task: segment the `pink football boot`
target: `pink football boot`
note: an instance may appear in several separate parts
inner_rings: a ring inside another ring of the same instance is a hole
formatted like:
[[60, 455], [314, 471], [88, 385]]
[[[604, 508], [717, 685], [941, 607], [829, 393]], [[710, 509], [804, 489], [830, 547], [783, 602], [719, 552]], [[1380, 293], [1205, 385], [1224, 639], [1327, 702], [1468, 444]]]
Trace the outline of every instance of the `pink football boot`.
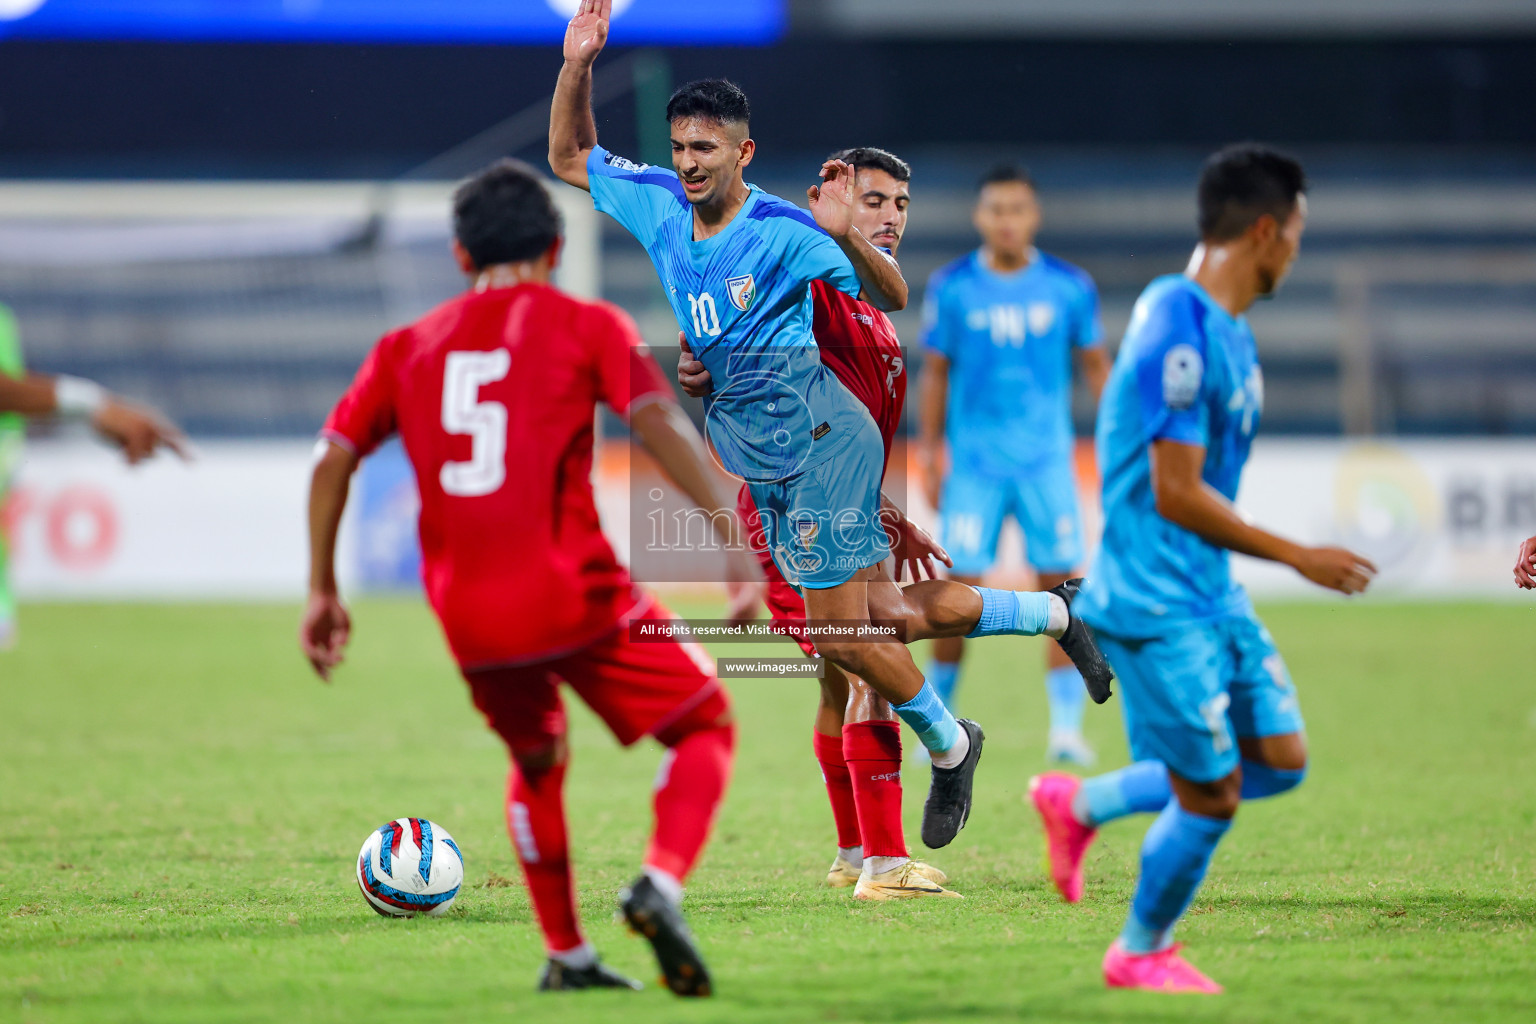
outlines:
[[1098, 830], [1077, 821], [1072, 812], [1072, 803], [1082, 782], [1078, 777], [1062, 772], [1050, 772], [1031, 778], [1029, 786], [1031, 799], [1041, 817], [1046, 837], [1050, 872], [1055, 886], [1068, 903], [1081, 901], [1084, 889], [1082, 866], [1086, 853]]
[[1103, 972], [1107, 987], [1160, 992], [1217, 994], [1223, 991], [1221, 986], [1203, 974], [1180, 955], [1182, 944], [1176, 944], [1167, 949], [1150, 954], [1136, 955], [1126, 953], [1117, 939], [1107, 951], [1103, 960]]

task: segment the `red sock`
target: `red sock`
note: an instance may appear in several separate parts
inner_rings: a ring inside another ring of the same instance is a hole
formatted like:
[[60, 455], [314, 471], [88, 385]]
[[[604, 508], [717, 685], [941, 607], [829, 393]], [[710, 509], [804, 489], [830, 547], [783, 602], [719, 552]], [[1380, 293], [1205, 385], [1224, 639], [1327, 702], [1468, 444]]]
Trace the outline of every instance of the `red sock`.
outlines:
[[506, 811], [509, 831], [530, 892], [532, 904], [550, 952], [566, 951], [581, 945], [583, 941], [577, 914], [573, 879], [570, 868], [563, 793], [566, 766], [562, 764], [540, 772], [530, 781], [514, 763], [510, 776]]
[[682, 883], [696, 862], [709, 835], [715, 815], [730, 777], [735, 739], [734, 725], [708, 727], [689, 733], [670, 749], [659, 773], [653, 800], [655, 821], [653, 835], [645, 857], [645, 866], [663, 871]]
[[890, 721], [867, 721], [845, 725], [843, 729], [843, 749], [855, 804], [865, 857], [908, 857], [902, 820], [902, 788], [900, 778], [902, 754], [899, 723]]
[[841, 737], [830, 737], [818, 732], [813, 732], [813, 748], [822, 772], [832, 809], [839, 848], [852, 848], [860, 845], [860, 830], [853, 786], [844, 754], [844, 744]]

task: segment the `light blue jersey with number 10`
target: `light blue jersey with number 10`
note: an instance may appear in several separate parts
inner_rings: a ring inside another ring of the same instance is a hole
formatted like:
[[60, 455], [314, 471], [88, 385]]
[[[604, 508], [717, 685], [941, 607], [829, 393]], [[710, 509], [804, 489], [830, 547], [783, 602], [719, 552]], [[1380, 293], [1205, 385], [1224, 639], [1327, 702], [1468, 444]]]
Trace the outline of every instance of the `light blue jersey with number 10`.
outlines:
[[811, 281], [823, 280], [855, 297], [862, 287], [853, 266], [836, 242], [805, 211], [752, 185], [745, 204], [723, 231], [702, 241], [693, 240], [693, 212], [673, 171], [633, 163], [597, 147], [588, 158], [589, 187], [596, 209], [612, 216], [642, 243], [655, 265], [680, 326], [713, 379], [714, 391], [706, 401], [708, 433], [726, 469], [751, 482], [781, 481], [822, 464], [845, 449], [866, 427], [879, 435], [867, 410], [822, 363], [812, 332]]

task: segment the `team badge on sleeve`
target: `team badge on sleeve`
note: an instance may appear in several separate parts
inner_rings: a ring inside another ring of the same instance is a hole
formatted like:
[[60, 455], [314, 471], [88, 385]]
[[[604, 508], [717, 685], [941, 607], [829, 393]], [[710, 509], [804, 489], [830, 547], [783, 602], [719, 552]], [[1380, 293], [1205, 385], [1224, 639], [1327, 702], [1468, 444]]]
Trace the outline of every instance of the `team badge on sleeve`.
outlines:
[[730, 302], [739, 310], [744, 312], [750, 309], [756, 298], [755, 281], [751, 274], [735, 277], [727, 280], [726, 285]]
[[1169, 408], [1179, 410], [1191, 408], [1198, 396], [1203, 375], [1203, 359], [1196, 348], [1187, 344], [1180, 344], [1171, 348], [1164, 358], [1162, 378], [1164, 401]]

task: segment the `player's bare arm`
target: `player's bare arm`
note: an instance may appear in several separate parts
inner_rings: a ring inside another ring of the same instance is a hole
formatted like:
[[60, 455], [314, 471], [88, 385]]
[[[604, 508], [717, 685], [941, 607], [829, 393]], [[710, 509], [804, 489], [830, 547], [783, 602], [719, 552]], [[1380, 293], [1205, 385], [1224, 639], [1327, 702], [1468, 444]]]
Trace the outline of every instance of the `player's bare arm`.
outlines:
[[351, 478], [360, 461], [354, 453], [333, 442], [326, 442], [313, 470], [309, 500], [310, 570], [309, 594], [300, 629], [300, 648], [321, 680], [329, 681], [331, 671], [342, 662], [351, 627], [349, 614], [340, 599], [335, 574], [336, 540], [349, 492]]
[[72, 416], [87, 420], [98, 435], [119, 449], [130, 464], [136, 464], [151, 457], [163, 447], [186, 459], [190, 457], [190, 446], [181, 431], [158, 411], [112, 394], [93, 382], [73, 377], [29, 374], [18, 379], [0, 375], [0, 412], [13, 412], [28, 416]]
[[946, 472], [946, 454], [945, 435], [950, 363], [946, 356], [928, 350], [924, 355], [919, 402], [920, 444], [919, 452], [924, 493], [931, 509], [938, 509]]
[[821, 167], [822, 184], [808, 188], [807, 193], [814, 219], [840, 246], [856, 270], [864, 289], [863, 299], [882, 311], [889, 312], [905, 309], [908, 299], [908, 287], [895, 260], [873, 245], [854, 224], [856, 200], [854, 169], [843, 160], [829, 160]]
[[1112, 361], [1105, 346], [1097, 345], [1090, 347], [1076, 350], [1075, 355], [1078, 372], [1088, 387], [1096, 405], [1100, 400], [1112, 368]]
[[764, 575], [747, 542], [747, 531], [736, 512], [733, 497], [722, 490], [719, 479], [710, 468], [710, 460], [703, 441], [692, 424], [670, 400], [660, 400], [645, 404], [632, 413], [630, 425], [632, 431], [665, 472], [695, 505], [707, 513], [714, 530], [726, 549], [726, 581], [730, 602], [727, 618], [733, 625], [754, 619], [765, 592]]
[[1224, 497], [1206, 484], [1201, 475], [1207, 449], [1165, 439], [1153, 442], [1150, 453], [1152, 483], [1158, 514], [1219, 547], [1290, 566], [1313, 583], [1348, 595], [1365, 591], [1378, 569], [1366, 559], [1341, 547], [1300, 545], [1248, 523]]
[[613, 0], [583, 0], [568, 25], [563, 48], [565, 61], [558, 78], [551, 109], [548, 160], [552, 170], [558, 178], [576, 187], [588, 190], [587, 157], [597, 144], [597, 134], [591, 108], [592, 64], [606, 43]]

